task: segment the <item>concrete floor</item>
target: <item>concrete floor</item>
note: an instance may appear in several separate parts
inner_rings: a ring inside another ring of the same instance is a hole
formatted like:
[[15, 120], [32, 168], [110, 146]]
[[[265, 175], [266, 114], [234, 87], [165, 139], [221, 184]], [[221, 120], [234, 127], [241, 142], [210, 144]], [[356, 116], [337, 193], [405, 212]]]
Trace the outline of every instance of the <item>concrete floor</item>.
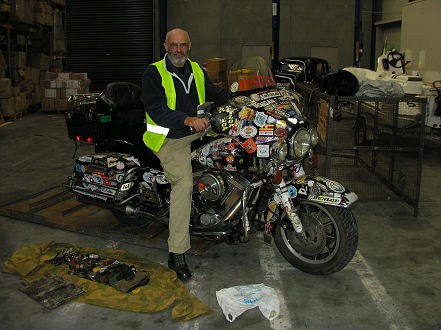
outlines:
[[[281, 256], [275, 246], [265, 246], [261, 235], [253, 235], [249, 243], [233, 246], [222, 244], [214, 246], [203, 256], [192, 256], [187, 259], [195, 277], [185, 285], [191, 292], [214, 310], [213, 314], [180, 323], [172, 322], [170, 309], [154, 313], [136, 313], [120, 311], [76, 302], [70, 302], [50, 312], [18, 290], [22, 283], [20, 276], [0, 273], [0, 324], [3, 329], [216, 329], [224, 328], [244, 329], [441, 329], [441, 323], [441, 162], [440, 147], [432, 143], [426, 149], [425, 154], [419, 216], [413, 218], [413, 209], [400, 202], [356, 203], [353, 208], [359, 227], [359, 248], [352, 262], [339, 273], [324, 277], [305, 274], [290, 266]], [[22, 198], [49, 187], [63, 183], [72, 170], [73, 143], [68, 139], [63, 115], [34, 113], [0, 128], [0, 171], [2, 178], [0, 189], [0, 205]], [[0, 260], [2, 264], [15, 251], [26, 245], [51, 241], [75, 243], [85, 247], [122, 249], [166, 265], [167, 251], [134, 245], [112, 240], [93, 237], [8, 218], [0, 216]], [[277, 290], [281, 304], [281, 315], [271, 323], [257, 309], [249, 310], [230, 323], [225, 318], [216, 300], [215, 292], [227, 286], [263, 283]]]

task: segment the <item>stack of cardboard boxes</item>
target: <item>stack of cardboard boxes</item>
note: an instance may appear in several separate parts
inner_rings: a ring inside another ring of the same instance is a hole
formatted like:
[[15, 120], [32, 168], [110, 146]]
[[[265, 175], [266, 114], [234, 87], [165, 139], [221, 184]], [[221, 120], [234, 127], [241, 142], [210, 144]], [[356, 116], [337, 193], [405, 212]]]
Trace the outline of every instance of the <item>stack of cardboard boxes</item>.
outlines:
[[87, 77], [87, 73], [82, 73], [60, 72], [61, 73], [46, 72], [41, 78], [45, 78], [40, 81], [41, 91], [41, 111], [65, 111], [68, 107], [68, 100], [71, 95], [83, 94], [89, 92], [90, 81]]
[[[34, 82], [38, 84], [39, 76], [39, 71], [26, 66], [26, 53], [20, 51], [13, 53], [11, 59], [11, 78], [5, 78], [7, 70], [6, 63], [0, 65], [0, 75], [1, 79], [0, 86], [0, 109], [4, 117], [15, 120], [19, 116], [23, 114], [31, 103], [32, 93], [34, 89]], [[3, 53], [0, 57], [0, 62], [4, 61]]]
[[210, 79], [214, 84], [222, 87], [228, 89], [227, 84], [228, 86], [227, 79], [227, 59], [223, 58], [209, 58], [211, 59], [207, 59], [207, 72]]

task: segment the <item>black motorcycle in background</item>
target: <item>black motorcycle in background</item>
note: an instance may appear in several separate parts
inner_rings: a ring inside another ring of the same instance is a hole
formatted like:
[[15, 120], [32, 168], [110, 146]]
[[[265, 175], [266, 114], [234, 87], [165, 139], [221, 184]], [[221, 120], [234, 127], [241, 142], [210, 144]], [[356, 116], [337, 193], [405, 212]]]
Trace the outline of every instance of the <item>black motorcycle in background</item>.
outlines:
[[[281, 253], [294, 267], [311, 274], [331, 274], [344, 268], [354, 256], [357, 247], [358, 233], [356, 221], [349, 207], [357, 198], [356, 194], [347, 190], [339, 182], [320, 176], [306, 175], [302, 162], [313, 157], [312, 149], [318, 144], [318, 132], [303, 118], [301, 96], [290, 89], [278, 88], [269, 69], [260, 62], [247, 67], [247, 76], [232, 76], [229, 82], [231, 96], [229, 104], [213, 109], [211, 104], [200, 105], [211, 126], [194, 148], [192, 155], [194, 184], [190, 233], [208, 239], [248, 242], [251, 232], [263, 231], [266, 244], [275, 243]], [[113, 211], [120, 221], [144, 220], [168, 223], [170, 186], [163, 173], [158, 160], [142, 141], [142, 135], [145, 130], [145, 116], [140, 87], [130, 83], [112, 83], [101, 94], [77, 95], [70, 100], [71, 108], [65, 115], [69, 135], [76, 143], [93, 142], [97, 153], [79, 156], [75, 161], [73, 174], [66, 185], [82, 199]]]

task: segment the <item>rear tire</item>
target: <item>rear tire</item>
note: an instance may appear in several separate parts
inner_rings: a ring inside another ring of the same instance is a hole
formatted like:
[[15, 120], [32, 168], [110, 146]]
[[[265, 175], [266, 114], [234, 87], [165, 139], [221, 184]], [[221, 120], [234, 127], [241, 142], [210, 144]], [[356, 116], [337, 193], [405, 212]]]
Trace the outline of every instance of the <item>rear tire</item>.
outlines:
[[[356, 221], [350, 209], [319, 204], [306, 201], [303, 201], [298, 212], [303, 225], [306, 237], [302, 234], [298, 234], [293, 230], [285, 229], [280, 225], [276, 226], [275, 237], [275, 243], [278, 249], [288, 262], [298, 269], [307, 273], [319, 275], [328, 275], [339, 271], [345, 267], [353, 257], [356, 251], [358, 242], [358, 231]], [[286, 211], [283, 216], [287, 217]]]

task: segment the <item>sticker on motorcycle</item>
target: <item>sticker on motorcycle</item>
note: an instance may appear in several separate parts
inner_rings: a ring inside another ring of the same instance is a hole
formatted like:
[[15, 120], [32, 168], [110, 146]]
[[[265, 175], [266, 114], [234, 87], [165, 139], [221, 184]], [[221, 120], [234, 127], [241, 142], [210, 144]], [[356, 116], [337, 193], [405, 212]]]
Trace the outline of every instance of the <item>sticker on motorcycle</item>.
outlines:
[[281, 95], [279, 91], [277, 90], [274, 90], [266, 92], [261, 92], [257, 94], [259, 95], [261, 100], [264, 100], [272, 98], [280, 97]]
[[119, 170], [123, 170], [125, 168], [125, 164], [121, 161], [118, 161], [116, 164], [116, 168]]
[[213, 168], [214, 166], [213, 159], [211, 157], [207, 157], [206, 160], [207, 167], [208, 166]]
[[266, 223], [270, 223], [273, 216], [274, 216], [274, 212], [278, 204], [276, 201], [270, 201], [268, 205], [268, 210], [266, 218]]
[[108, 158], [107, 159], [107, 167], [110, 167], [108, 168], [115, 166], [118, 160], [119, 159], [114, 157], [110, 157]]
[[313, 201], [320, 203], [333, 205], [337, 205], [341, 203], [341, 198], [325, 196], [310, 195], [308, 198], [308, 200]]
[[234, 136], [239, 136], [242, 125], [241, 121], [236, 120], [233, 126], [230, 131], [229, 135]]
[[132, 186], [133, 188], [134, 182], [127, 182], [123, 184], [122, 185], [120, 189], [121, 191], [125, 191], [130, 189]]
[[253, 101], [257, 102], [260, 101], [260, 96], [256, 94], [251, 94], [250, 97]]
[[280, 128], [285, 129], [287, 125], [285, 121], [281, 120], [277, 120], [276, 123], [276, 128]]
[[252, 118], [254, 115], [254, 110], [248, 107], [244, 106], [239, 113], [239, 117], [241, 120], [246, 119], [252, 119]]
[[[143, 175], [143, 180], [150, 184], [154, 182], [154, 175], [150, 172], [145, 172]], [[117, 181], [119, 182], [123, 179], [121, 178], [120, 177], [118, 181], [118, 177], [117, 175]]]
[[227, 114], [229, 115], [222, 119], [221, 124], [221, 131], [224, 132], [231, 129], [234, 126], [235, 120], [234, 116], [231, 114]]
[[318, 182], [316, 182], [315, 185], [319, 187], [323, 192], [327, 192], [328, 190], [328, 188], [324, 185]]
[[289, 196], [292, 198], [295, 198], [297, 195], [297, 189], [295, 187], [291, 186], [288, 189]]
[[254, 122], [256, 126], [261, 127], [263, 127], [264, 126], [266, 121], [268, 117], [269, 116], [262, 112], [257, 111], [255, 117]]
[[270, 149], [269, 145], [264, 145], [260, 144], [258, 145], [257, 146], [257, 157], [263, 158], [267, 158], [269, 157]]
[[160, 184], [167, 184], [168, 182], [165, 177], [165, 175], [160, 175], [156, 176], [156, 182]]
[[327, 187], [331, 190], [338, 193], [343, 193], [345, 190], [345, 188], [339, 183], [335, 181], [331, 180], [328, 180], [325, 182]]
[[234, 162], [234, 156], [230, 155], [229, 154], [226, 158], [226, 162], [230, 164]]
[[277, 119], [271, 116], [270, 115], [267, 119], [267, 124], [273, 124], [277, 122]]
[[319, 186], [316, 184], [314, 184], [314, 185], [310, 187], [310, 190], [311, 194], [315, 195], [319, 195], [321, 194], [321, 190]]
[[83, 155], [84, 156], [80, 156], [78, 159], [78, 161], [89, 163], [92, 161], [92, 157], [91, 156], [87, 156]]
[[235, 143], [229, 143], [228, 146], [228, 150], [230, 151], [234, 151], [235, 149]]
[[302, 189], [301, 187], [298, 191], [298, 194], [307, 195], [308, 194], [306, 189], [302, 187]]
[[206, 165], [206, 157], [202, 155], [199, 156], [199, 161], [202, 165]]
[[261, 128], [259, 128], [259, 135], [264, 136], [273, 136], [274, 132], [274, 125], [265, 125]]
[[302, 165], [301, 164], [297, 164], [293, 166], [293, 171], [295, 179], [296, 178], [300, 178], [304, 176], [305, 176], [305, 172]]
[[244, 141], [242, 145], [244, 148], [248, 153], [252, 153], [256, 151], [257, 150], [257, 146], [254, 142], [252, 138], [248, 138], [245, 142]]
[[271, 137], [261, 136], [257, 136], [255, 139], [255, 143], [257, 144], [261, 144], [274, 141], [277, 141], [277, 137]]
[[241, 129], [240, 134], [242, 137], [247, 139], [253, 137], [257, 134], [257, 128], [253, 126], [246, 126]]
[[121, 182], [123, 180], [125, 173], [117, 173], [115, 176], [115, 178], [117, 182]]
[[287, 138], [288, 134], [286, 130], [282, 128], [277, 128], [274, 133], [275, 136], [280, 140], [285, 140]]

